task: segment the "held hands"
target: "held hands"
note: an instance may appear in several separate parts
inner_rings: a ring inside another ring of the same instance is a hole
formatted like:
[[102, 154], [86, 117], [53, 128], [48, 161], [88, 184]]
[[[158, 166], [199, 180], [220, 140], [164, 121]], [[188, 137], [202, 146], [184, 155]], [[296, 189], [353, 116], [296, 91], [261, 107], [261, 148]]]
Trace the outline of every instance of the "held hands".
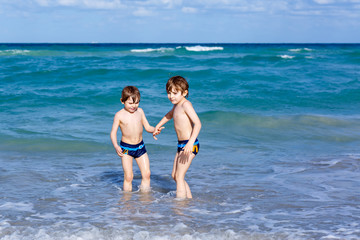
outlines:
[[155, 136], [160, 134], [161, 132], [165, 127], [155, 127], [153, 134], [153, 138], [156, 140], [158, 140]]

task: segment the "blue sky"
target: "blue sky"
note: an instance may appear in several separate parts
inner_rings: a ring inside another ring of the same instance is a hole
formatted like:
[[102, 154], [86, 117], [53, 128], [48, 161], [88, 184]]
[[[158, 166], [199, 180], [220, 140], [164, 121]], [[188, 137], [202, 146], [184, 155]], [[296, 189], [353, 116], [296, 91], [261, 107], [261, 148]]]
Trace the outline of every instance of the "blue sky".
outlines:
[[190, 0], [44, 0], [0, 0], [0, 42], [41, 42], [88, 43], [92, 42], [107, 43], [142, 43], [146, 42], [201, 43], [313, 43], [360, 43], [360, 0]]

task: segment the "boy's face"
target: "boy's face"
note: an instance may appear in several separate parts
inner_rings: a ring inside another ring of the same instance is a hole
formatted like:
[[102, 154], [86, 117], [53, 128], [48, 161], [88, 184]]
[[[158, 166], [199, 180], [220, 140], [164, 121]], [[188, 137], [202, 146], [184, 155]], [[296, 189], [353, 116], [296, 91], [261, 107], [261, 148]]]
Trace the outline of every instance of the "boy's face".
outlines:
[[133, 98], [129, 97], [125, 102], [121, 102], [124, 104], [124, 109], [129, 112], [132, 113], [136, 112], [138, 108], [139, 104], [139, 100], [137, 99], [133, 100]]
[[168, 97], [170, 101], [174, 104], [178, 104], [182, 99], [184, 99], [187, 94], [187, 91], [183, 92], [181, 92], [181, 91], [174, 88], [172, 88], [168, 93]]

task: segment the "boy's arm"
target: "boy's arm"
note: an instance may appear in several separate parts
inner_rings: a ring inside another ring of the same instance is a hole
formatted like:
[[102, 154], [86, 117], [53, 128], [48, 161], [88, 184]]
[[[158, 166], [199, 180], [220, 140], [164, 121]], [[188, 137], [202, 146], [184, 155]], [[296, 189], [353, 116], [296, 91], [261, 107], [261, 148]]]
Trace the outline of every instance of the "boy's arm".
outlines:
[[142, 114], [142, 123], [146, 131], [150, 133], [153, 133], [155, 129], [155, 127], [151, 126], [147, 120], [147, 119], [143, 110], [139, 108], [138, 110], [140, 110]]
[[120, 114], [118, 113], [116, 114], [115, 115], [114, 120], [112, 128], [110, 135], [111, 140], [114, 147], [116, 151], [119, 156], [120, 157], [124, 156], [123, 155], [121, 147], [118, 145], [117, 140], [117, 133], [119, 126], [120, 118]]
[[191, 135], [188, 142], [184, 148], [184, 153], [188, 154], [192, 153], [193, 146], [200, 131], [201, 127], [201, 122], [191, 103], [191, 102], [188, 101], [184, 103], [183, 107], [185, 112], [193, 124], [193, 127]]
[[173, 116], [173, 112], [174, 108], [172, 108], [172, 110], [167, 113], [156, 126], [153, 133], [153, 137], [156, 141], [157, 139], [158, 138], [154, 137], [162, 132], [160, 131], [166, 127], [161, 127], [170, 120], [171, 120]]

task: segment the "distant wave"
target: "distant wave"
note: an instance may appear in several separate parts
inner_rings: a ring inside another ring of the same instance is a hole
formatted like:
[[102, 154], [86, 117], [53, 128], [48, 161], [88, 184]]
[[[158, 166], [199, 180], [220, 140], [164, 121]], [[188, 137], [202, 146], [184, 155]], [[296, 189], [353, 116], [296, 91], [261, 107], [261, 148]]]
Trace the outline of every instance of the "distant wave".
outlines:
[[[199, 114], [202, 120], [208, 124], [219, 124], [228, 127], [235, 126], [258, 127], [263, 128], [288, 129], [286, 130], [292, 129], [302, 131], [309, 130], [312, 126], [316, 129], [323, 127], [323, 128], [327, 127], [333, 129], [353, 129], [353, 126], [357, 124], [359, 120], [359, 116], [343, 117], [328, 115], [317, 115], [315, 114], [311, 115], [301, 114], [295, 115], [267, 116], [225, 111], [207, 111]], [[352, 134], [354, 138], [359, 138], [360, 134]], [[340, 131], [340, 136], [346, 132], [344, 131]]]
[[312, 51], [312, 49], [308, 48], [298, 48], [294, 49], [289, 49], [289, 51], [294, 52], [308, 51]]
[[129, 51], [139, 53], [156, 52], [168, 52], [176, 50], [173, 48], [167, 48], [161, 47], [163, 48], [154, 48], [138, 49], [133, 49]]
[[10, 49], [8, 50], [0, 50], [0, 55], [21, 55], [26, 54], [31, 52], [28, 50], [14, 49]]
[[138, 53], [159, 52], [170, 52], [184, 48], [188, 51], [198, 52], [207, 51], [221, 51], [225, 48], [221, 47], [214, 47], [202, 46], [199, 45], [195, 46], [189, 46], [181, 47], [183, 46], [178, 46], [175, 48], [167, 48], [163, 47], [159, 48], [153, 48], [137, 49], [133, 49], [129, 51], [133, 52]]
[[196, 45], [198, 46], [193, 46], [189, 47], [187, 46], [184, 48], [188, 51], [193, 51], [197, 52], [204, 51], [216, 51], [220, 50], [221, 51], [225, 48], [221, 47], [211, 47]]
[[[18, 137], [8, 135], [0, 134], [0, 151], [8, 150], [9, 151], [17, 150], [25, 152], [61, 152], [63, 153], [80, 152], [108, 151], [112, 149], [108, 144], [92, 141], [86, 141], [79, 139], [68, 140], [38, 136], [29, 132], [27, 135], [31, 137], [25, 137], [25, 135], [20, 138]], [[21, 146], [21, 150], [19, 150], [19, 146]]]
[[292, 59], [296, 56], [286, 55], [281, 55], [277, 56], [280, 57], [284, 59]]

